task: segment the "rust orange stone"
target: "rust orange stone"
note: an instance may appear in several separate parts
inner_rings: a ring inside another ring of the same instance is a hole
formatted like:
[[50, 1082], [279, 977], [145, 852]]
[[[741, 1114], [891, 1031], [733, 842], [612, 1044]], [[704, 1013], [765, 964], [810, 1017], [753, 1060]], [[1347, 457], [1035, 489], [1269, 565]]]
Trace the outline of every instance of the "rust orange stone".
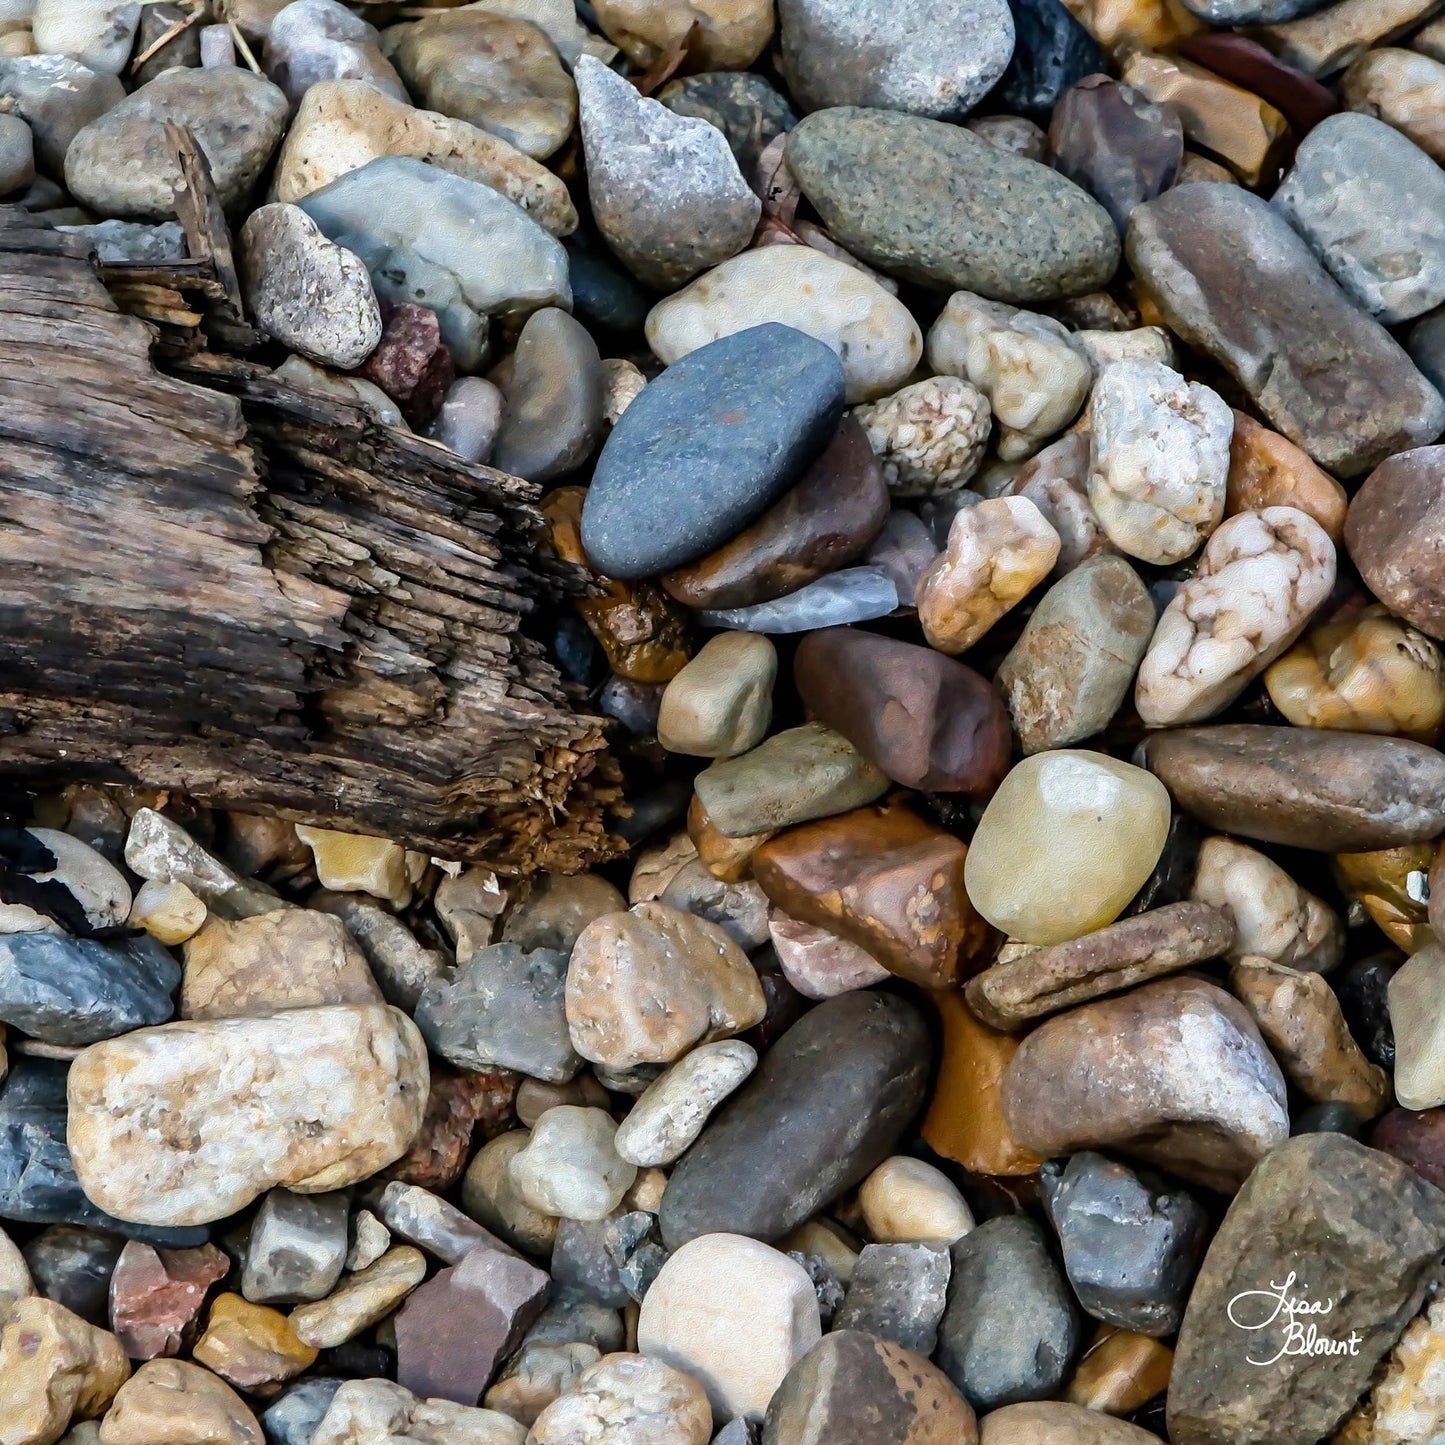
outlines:
[[963, 879], [967, 849], [963, 842], [897, 804], [867, 807], [786, 830], [762, 845], [753, 856], [754, 877], [769, 899], [794, 918], [819, 926], [861, 945], [893, 974], [928, 988], [947, 988], [986, 964], [996, 935], [969, 902]]

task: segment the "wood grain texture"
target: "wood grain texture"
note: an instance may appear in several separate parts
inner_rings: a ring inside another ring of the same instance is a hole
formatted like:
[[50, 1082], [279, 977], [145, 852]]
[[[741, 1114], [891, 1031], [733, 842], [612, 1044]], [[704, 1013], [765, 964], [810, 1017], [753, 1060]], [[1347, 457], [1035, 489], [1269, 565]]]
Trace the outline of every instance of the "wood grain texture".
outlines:
[[[189, 347], [168, 376], [151, 362], [156, 328], [122, 311], [75, 238], [50, 231], [17, 208], [0, 208], [0, 770], [58, 783], [80, 779], [180, 788], [207, 802], [392, 837], [443, 856], [483, 860], [506, 870], [577, 869], [617, 851], [603, 821], [620, 788], [596, 718], [581, 710], [524, 624], [589, 587], [584, 573], [546, 556], [534, 484], [464, 461], [433, 442], [377, 424], [362, 408], [284, 386], [253, 362]], [[168, 292], [163, 268], [145, 279], [112, 277], [119, 296], [153, 305]], [[225, 321], [228, 287], [211, 263], [206, 282]]]

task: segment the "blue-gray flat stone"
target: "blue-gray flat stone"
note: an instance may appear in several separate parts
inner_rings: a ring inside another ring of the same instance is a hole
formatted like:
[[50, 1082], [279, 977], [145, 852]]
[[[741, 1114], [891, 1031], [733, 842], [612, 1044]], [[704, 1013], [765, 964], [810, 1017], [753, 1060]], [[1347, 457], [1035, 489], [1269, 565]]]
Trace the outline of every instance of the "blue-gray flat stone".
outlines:
[[146, 934], [112, 944], [50, 932], [0, 935], [0, 1019], [34, 1038], [53, 1044], [85, 1045], [168, 1020], [173, 1016], [172, 994], [180, 981], [181, 969], [165, 948]]
[[775, 634], [792, 633], [852, 624], [888, 615], [900, 605], [896, 582], [880, 567], [864, 566], [839, 570], [775, 600], [741, 608], [699, 611], [697, 615], [703, 626]]
[[778, 499], [830, 441], [842, 416], [845, 384], [842, 363], [829, 347], [796, 329], [769, 322], [714, 341], [677, 361], [631, 403], [603, 447], [582, 513], [582, 540], [590, 560], [603, 574], [624, 580], [647, 577], [703, 557], [733, 537]]
[[328, 237], [362, 257], [380, 300], [424, 304], [438, 313], [443, 339], [461, 368], [475, 369], [486, 352], [489, 317], [522, 318], [545, 306], [571, 307], [567, 256], [560, 243], [510, 200], [486, 185], [410, 157], [386, 156], [372, 161], [301, 199], [300, 205]]
[[210, 1232], [203, 1226], [164, 1228], [126, 1223], [99, 1209], [82, 1193], [66, 1143], [67, 1110], [66, 1077], [69, 1065], [56, 1061], [27, 1058], [17, 1061], [0, 1089], [0, 1219], [42, 1224], [71, 1223], [107, 1230], [162, 1247], [188, 1248], [207, 1242]]
[[1445, 172], [1402, 132], [1371, 116], [1348, 111], [1324, 119], [1300, 144], [1293, 165], [1271, 200], [1352, 300], [1388, 326], [1422, 315], [1445, 300]]
[[969, 290], [990, 298], [1025, 305], [1065, 298], [1103, 287], [1113, 276], [1121, 254], [1118, 234], [1106, 210], [1077, 185], [1048, 167], [999, 148], [962, 127], [914, 115], [841, 106], [807, 115], [788, 136], [785, 154], [790, 171], [837, 241], [857, 256], [893, 276], [935, 288]]

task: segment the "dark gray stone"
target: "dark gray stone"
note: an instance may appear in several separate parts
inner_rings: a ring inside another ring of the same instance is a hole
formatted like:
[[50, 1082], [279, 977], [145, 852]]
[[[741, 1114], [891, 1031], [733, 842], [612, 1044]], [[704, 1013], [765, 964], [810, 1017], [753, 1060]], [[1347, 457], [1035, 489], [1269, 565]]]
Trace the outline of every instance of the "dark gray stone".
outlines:
[[790, 1250], [787, 1255], [802, 1267], [812, 1282], [819, 1311], [821, 1326], [825, 1333], [831, 1329], [835, 1318], [843, 1302], [845, 1291], [841, 1280], [832, 1264], [822, 1255]]
[[867, 1244], [859, 1255], [842, 1306], [835, 1319], [834, 1328], [863, 1331], [929, 1357], [935, 1350], [939, 1325], [945, 1306], [952, 1264], [947, 1250], [923, 1244]]
[[51, 1225], [24, 1245], [22, 1251], [38, 1292], [99, 1327], [109, 1329], [109, 1291], [111, 1276], [126, 1241], [116, 1234], [83, 1226]]
[[1176, 188], [1133, 209], [1125, 247], [1133, 268], [1176, 336], [1221, 364], [1254, 400], [1267, 420], [1328, 470], [1344, 477], [1359, 475], [1395, 453], [1431, 442], [1445, 429], [1445, 403], [1388, 333], [1349, 300], [1276, 208], [1237, 185], [1197, 184]]
[[774, 139], [795, 127], [798, 118], [786, 99], [762, 76], [748, 71], [705, 72], [669, 82], [656, 96], [659, 101], [677, 114], [702, 119], [723, 132], [744, 176], [752, 176], [762, 151]]
[[619, 1211], [606, 1219], [588, 1222], [564, 1218], [560, 1220], [549, 1268], [556, 1287], [575, 1296], [612, 1309], [621, 1309], [633, 1298], [608, 1247], [608, 1230], [621, 1216]]
[[458, 1067], [477, 1071], [503, 1066], [549, 1082], [566, 1082], [574, 1078], [584, 1062], [572, 1047], [564, 1007], [568, 954], [548, 949], [525, 951], [513, 943], [496, 943], [477, 950], [462, 966], [426, 986], [416, 1007], [415, 1021], [433, 1051]]
[[1059, 1236], [1065, 1272], [1082, 1306], [1092, 1316], [1120, 1328], [1158, 1337], [1177, 1330], [1193, 1278], [1208, 1238], [1209, 1222], [1204, 1209], [1188, 1192], [1147, 1171], [1129, 1168], [1088, 1150], [1073, 1156], [1066, 1163], [1051, 1160], [1041, 1168], [1041, 1183], [1049, 1216]]
[[66, 1144], [66, 1063], [25, 1057], [15, 1062], [0, 1088], [0, 1218], [39, 1224], [72, 1223], [110, 1231], [159, 1246], [192, 1247], [207, 1242], [210, 1233], [204, 1226], [161, 1228], [132, 1224], [114, 1218], [92, 1204], [79, 1185]]
[[931, 1064], [931, 1039], [917, 1007], [898, 996], [858, 990], [826, 1001], [809, 1011], [773, 1045], [750, 1080], [720, 1110], [676, 1166], [663, 1197], [660, 1216], [664, 1241], [671, 1250], [702, 1234], [727, 1231], [770, 1241], [780, 1238], [857, 1183], [890, 1153], [923, 1102]]
[[1005, 109], [1046, 120], [1063, 92], [1085, 76], [1106, 70], [1108, 61], [1101, 47], [1059, 0], [1010, 0], [1015, 29], [1015, 42], [1011, 60], [996, 94]]
[[260, 1422], [268, 1445], [309, 1445], [342, 1382], [341, 1378], [306, 1378], [287, 1388], [277, 1401], [260, 1414]]
[[[1176, 1445], [1309, 1445], [1332, 1436], [1374, 1378], [1378, 1366], [1438, 1281], [1445, 1242], [1445, 1196], [1402, 1162], [1335, 1132], [1304, 1134], [1279, 1145], [1257, 1166], [1233, 1201], [1210, 1247], [1193, 1288], [1178, 1339], [1168, 1398], [1168, 1437]], [[1305, 1346], [1312, 1327], [1317, 1337], [1344, 1347], [1310, 1353]], [[1282, 1289], [1293, 1305], [1329, 1306], [1328, 1313], [1305, 1314], [1283, 1308]]]
[[1408, 352], [1415, 364], [1437, 390], [1445, 394], [1445, 307], [1423, 318], [1409, 331], [1406, 344]]
[[8, 59], [0, 64], [0, 93], [15, 100], [15, 111], [33, 130], [37, 162], [52, 179], [62, 177], [67, 148], [80, 131], [126, 98], [126, 90], [116, 75], [97, 73], [71, 57], [54, 54], [39, 54]]
[[584, 506], [580, 531], [588, 556], [601, 572], [620, 579], [644, 578], [703, 557], [733, 537], [783, 495], [832, 438], [842, 415], [845, 385], [842, 363], [826, 345], [795, 329], [770, 322], [717, 340], [680, 359], [647, 387], [625, 411], [601, 452]]
[[333, 1290], [341, 1275], [348, 1248], [349, 1199], [346, 1190], [305, 1196], [280, 1187], [265, 1194], [250, 1231], [240, 1290], [247, 1300], [261, 1304], [292, 1304], [323, 1299]]
[[1301, 142], [1292, 166], [1271, 201], [1305, 240], [1326, 269], [1355, 302], [1387, 326], [1414, 318], [1445, 301], [1445, 173], [1427, 154], [1393, 126], [1366, 114], [1346, 112], [1327, 117]]
[[1018, 1402], [1052, 1398], [1067, 1377], [1080, 1343], [1080, 1324], [1069, 1290], [1048, 1250], [1042, 1228], [1025, 1215], [992, 1218], [951, 1246], [952, 1275], [935, 1360], [975, 1407], [983, 1411]]
[[617, 1269], [619, 1281], [632, 1299], [640, 1304], [669, 1256], [662, 1244], [655, 1214], [637, 1209], [605, 1222], [603, 1233], [604, 1248]]
[[525, 1344], [555, 1344], [590, 1343], [604, 1355], [622, 1350], [625, 1342], [623, 1319], [616, 1308], [609, 1307], [558, 1284], [542, 1313], [528, 1331]]
[[1107, 212], [1079, 187], [1046, 166], [1003, 150], [959, 126], [896, 112], [843, 107], [807, 115], [787, 138], [788, 167], [839, 243], [864, 260], [897, 277], [939, 289], [967, 289], [993, 299], [1026, 305], [1065, 298], [1105, 286], [1119, 262], [1119, 236]]
[[172, 994], [181, 981], [181, 969], [166, 949], [145, 933], [113, 944], [48, 932], [0, 935], [0, 1019], [28, 1035], [52, 1044], [85, 1045], [169, 1020], [173, 1014]]

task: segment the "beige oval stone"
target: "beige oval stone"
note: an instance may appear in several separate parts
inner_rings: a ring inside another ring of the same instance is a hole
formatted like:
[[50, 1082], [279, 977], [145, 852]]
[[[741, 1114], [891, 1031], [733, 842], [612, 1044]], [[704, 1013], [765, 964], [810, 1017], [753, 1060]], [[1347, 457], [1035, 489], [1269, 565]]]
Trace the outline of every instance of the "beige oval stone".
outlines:
[[712, 1413], [705, 1390], [689, 1375], [657, 1359], [618, 1353], [605, 1356], [580, 1375], [572, 1391], [547, 1406], [537, 1419], [528, 1438], [529, 1445], [706, 1445], [712, 1434]]
[[619, 1127], [614, 1142], [619, 1155], [636, 1166], [649, 1167], [673, 1163], [693, 1143], [718, 1105], [741, 1085], [757, 1066], [757, 1052], [741, 1040], [722, 1040], [694, 1048], [647, 1087]]
[[1145, 724], [1156, 728], [1205, 721], [1232, 702], [1252, 679], [1292, 643], [1333, 588], [1336, 570], [1335, 546], [1316, 521], [1293, 507], [1274, 507], [1229, 518], [1209, 537], [1196, 571], [1177, 592], [1161, 616], [1140, 667], [1135, 690], [1135, 706]]
[[859, 1188], [858, 1204], [874, 1241], [881, 1244], [918, 1243], [948, 1246], [968, 1233], [974, 1228], [974, 1216], [959, 1190], [944, 1173], [921, 1159], [896, 1154], [877, 1166]]
[[701, 69], [744, 69], [762, 53], [772, 35], [774, 23], [772, 0], [599, 0], [594, 8], [599, 26], [610, 40], [620, 47], [634, 63], [645, 68], [685, 39], [696, 25], [696, 38], [688, 42], [691, 63]]
[[807, 246], [779, 245], [744, 251], [710, 270], [652, 308], [646, 323], [647, 344], [666, 365], [715, 340], [770, 321], [790, 326], [828, 345], [842, 360], [849, 404], [888, 395], [906, 381], [922, 357], [924, 338], [909, 309], [861, 271]]
[[1341, 86], [1341, 96], [1347, 109], [1375, 117], [1398, 129], [1436, 161], [1445, 161], [1445, 63], [1415, 51], [1385, 46], [1368, 50], [1346, 71]]
[[127, 921], [130, 926], [142, 928], [165, 946], [178, 946], [196, 934], [207, 921], [206, 905], [181, 881], [162, 882], [147, 879], [136, 893]]
[[605, 1109], [564, 1105], [548, 1110], [537, 1122], [523, 1149], [517, 1151], [508, 1162], [508, 1176], [519, 1200], [533, 1210], [562, 1218], [591, 1222], [603, 1220], [617, 1208], [636, 1177], [636, 1166], [618, 1155], [615, 1145], [617, 1126]]
[[391, 1313], [422, 1280], [426, 1272], [426, 1257], [416, 1248], [404, 1245], [390, 1249], [369, 1267], [344, 1279], [328, 1298], [299, 1306], [289, 1317], [292, 1329], [303, 1343], [319, 1349], [339, 1346]]
[[210, 1371], [182, 1360], [166, 1359], [146, 1362], [121, 1388], [100, 1427], [100, 1445], [263, 1445], [263, 1434], [254, 1414], [234, 1390]]
[[9, 1307], [0, 1336], [0, 1439], [8, 1445], [53, 1445], [73, 1420], [88, 1420], [102, 1415], [131, 1371], [125, 1353], [115, 1335], [92, 1326], [55, 1301], [31, 1295], [16, 1301]]
[[411, 157], [485, 185], [505, 196], [555, 236], [575, 231], [579, 219], [563, 182], [543, 165], [496, 135], [455, 117], [412, 107], [359, 80], [328, 80], [312, 85], [304, 94], [279, 155], [272, 199], [291, 203], [384, 155]]
[[1345, 938], [1342, 922], [1326, 903], [1300, 886], [1285, 870], [1264, 854], [1230, 837], [1212, 836], [1201, 845], [1191, 896], [1224, 912], [1235, 925], [1236, 941], [1228, 957], [1260, 956], [1299, 970], [1326, 972], [1338, 964], [1344, 954]]
[[765, 635], [743, 632], [725, 632], [711, 638], [667, 685], [662, 697], [657, 726], [658, 741], [667, 751], [712, 758], [736, 756], [758, 745], [766, 735], [772, 712], [772, 693], [777, 673], [777, 654], [773, 642]]
[[267, 1018], [170, 1023], [92, 1045], [77, 1056], [68, 1073], [68, 1145], [82, 1188], [96, 1204], [123, 1219], [157, 1225], [198, 1224], [226, 1217], [278, 1184], [302, 1193], [332, 1190], [365, 1179], [402, 1156], [421, 1128], [429, 1086], [426, 1047], [414, 1024], [397, 1009], [382, 1005], [352, 1005], [292, 1010]]
[[702, 1383], [719, 1425], [741, 1415], [758, 1422], [788, 1371], [822, 1338], [818, 1304], [811, 1280], [801, 1266], [784, 1254], [756, 1240], [732, 1234], [709, 1234], [694, 1238], [672, 1253], [644, 1298], [637, 1326], [637, 1345], [640, 1353], [673, 1366]]
[[965, 885], [973, 907], [997, 928], [1023, 942], [1042, 945], [1063, 943], [1111, 923], [1148, 878], [1164, 848], [1172, 806], [1164, 785], [1142, 769], [1098, 753], [1061, 749], [1037, 754], [1017, 764], [996, 791], [978, 825], [965, 862]]
[[25, 1259], [19, 1248], [4, 1230], [0, 1230], [0, 1310], [2, 1310], [6, 1299], [18, 1299], [35, 1293], [34, 1288]]
[[1002, 428], [997, 453], [1005, 461], [1023, 460], [1072, 422], [1089, 393], [1094, 368], [1061, 322], [959, 290], [951, 295], [927, 338], [927, 361], [933, 370], [968, 380], [983, 393]]
[[566, 1012], [573, 1045], [583, 1057], [612, 1069], [630, 1069], [641, 1063], [670, 1063], [697, 1043], [738, 1034], [762, 1020], [767, 1006], [757, 975], [744, 953], [720, 927], [660, 903], [644, 902], [625, 913], [612, 913], [587, 925], [572, 952], [566, 985]]
[[916, 601], [920, 623], [931, 646], [953, 655], [968, 649], [1050, 572], [1060, 553], [1060, 537], [1031, 500], [1017, 495], [987, 499], [958, 513], [950, 527], [947, 549], [928, 568], [918, 585]]
[[987, 1414], [981, 1421], [980, 1445], [1158, 1445], [1158, 1437], [1146, 1430], [1097, 1411], [1066, 1403], [1041, 1401], [1008, 1405]]

